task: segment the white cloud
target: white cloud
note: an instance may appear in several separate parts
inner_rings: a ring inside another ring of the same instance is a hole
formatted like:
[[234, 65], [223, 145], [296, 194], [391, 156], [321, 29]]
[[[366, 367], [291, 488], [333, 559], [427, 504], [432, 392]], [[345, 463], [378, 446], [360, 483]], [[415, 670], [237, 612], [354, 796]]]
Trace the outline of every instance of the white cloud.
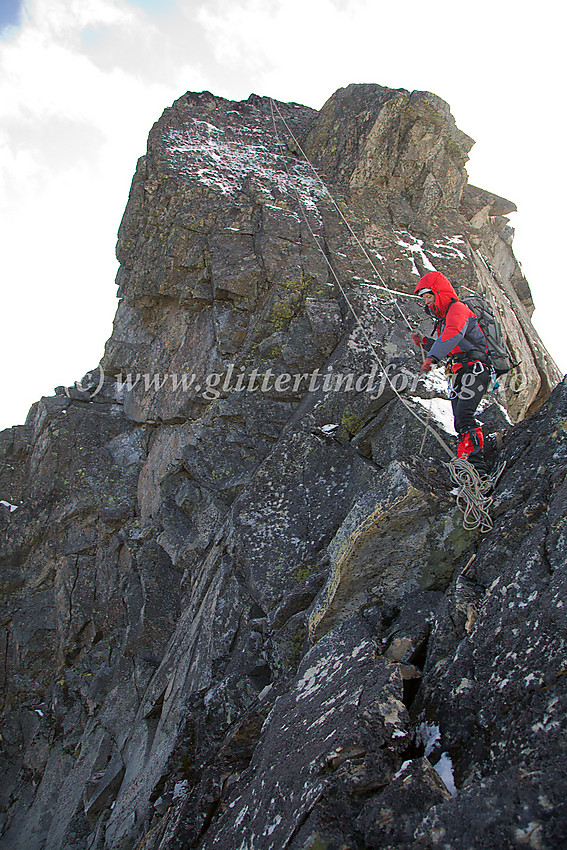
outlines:
[[144, 153], [148, 130], [164, 108], [190, 84], [199, 88], [201, 77], [186, 61], [178, 63], [175, 75], [168, 69], [156, 83], [121, 65], [123, 53], [111, 67], [100, 67], [83, 47], [83, 35], [89, 28], [102, 26], [96, 48], [104, 53], [106, 38], [125, 39], [151, 52], [154, 43], [163, 51], [164, 35], [144, 13], [119, 0], [34, 0], [28, 4], [25, 24], [10, 40], [0, 43], [0, 166], [3, 302], [6, 323], [2, 343], [4, 413], [0, 428], [23, 420], [31, 403], [43, 394], [52, 394], [55, 384], [70, 384], [99, 361], [116, 307], [114, 245], [137, 158]]

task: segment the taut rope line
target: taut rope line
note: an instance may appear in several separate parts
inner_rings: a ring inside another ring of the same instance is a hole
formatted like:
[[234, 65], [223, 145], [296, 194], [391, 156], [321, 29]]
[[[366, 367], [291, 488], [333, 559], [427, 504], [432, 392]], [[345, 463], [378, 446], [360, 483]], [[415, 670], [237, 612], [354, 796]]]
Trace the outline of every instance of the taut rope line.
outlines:
[[391, 297], [391, 299], [396, 307], [400, 312], [409, 329], [413, 330], [408, 320], [376, 266], [365, 247], [356, 234], [329, 190], [295, 136], [292, 130], [279, 109], [278, 105], [270, 97], [272, 109], [272, 116], [277, 138], [279, 139], [275, 125], [275, 120], [273, 110], [275, 107], [282, 122], [286, 128], [298, 150], [300, 151], [306, 162], [320, 184], [324, 191], [328, 196], [348, 230], [366, 257], [377, 277], [382, 282], [382, 287]]
[[[482, 533], [490, 530], [494, 524], [487, 510], [492, 501], [486, 494], [492, 482], [481, 480], [476, 471], [466, 459], [458, 458], [443, 439], [430, 424], [430, 413], [424, 421], [401, 395], [392, 381], [367, 332], [345, 291], [334, 268], [311, 226], [298, 190], [285, 158], [284, 164], [290, 183], [294, 190], [301, 213], [312, 238], [322, 255], [341, 293], [365, 339], [376, 361], [397, 398], [408, 411], [437, 441], [451, 458], [447, 464], [452, 480], [458, 485], [457, 504], [464, 515], [463, 527], [468, 531], [479, 527]], [[386, 284], [364, 247], [352, 229], [330, 192], [312, 164], [273, 100], [270, 97], [272, 119], [277, 142], [281, 145], [274, 112], [274, 106], [293, 140], [359, 246], [367, 258], [383, 285], [383, 289], [390, 295], [392, 301], [404, 319], [409, 329], [414, 331], [393, 294]]]
[[[454, 453], [436, 431], [413, 410], [403, 398], [388, 375], [384, 364], [380, 358], [366, 330], [348, 297], [335, 271], [312, 228], [307, 216], [300, 196], [295, 186], [294, 180], [284, 160], [285, 168], [297, 198], [299, 206], [305, 222], [312, 237], [322, 254], [341, 293], [364, 337], [377, 362], [384, 373], [387, 380], [395, 394], [408, 411], [426, 428], [432, 433], [450, 457], [454, 457]], [[280, 139], [277, 129], [274, 112], [272, 108], [272, 117], [276, 136], [279, 143]], [[320, 184], [324, 186], [323, 181], [318, 177]], [[328, 191], [325, 186], [326, 193], [332, 197]], [[388, 291], [387, 287], [383, 287]]]

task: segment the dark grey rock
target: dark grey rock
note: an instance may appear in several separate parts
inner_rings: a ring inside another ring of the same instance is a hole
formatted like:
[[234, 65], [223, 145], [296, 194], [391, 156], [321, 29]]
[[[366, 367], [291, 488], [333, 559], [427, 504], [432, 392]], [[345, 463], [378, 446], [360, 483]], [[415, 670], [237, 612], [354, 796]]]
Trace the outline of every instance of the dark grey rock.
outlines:
[[[447, 105], [433, 94], [362, 85], [337, 91], [320, 112], [255, 96], [236, 104], [206, 93], [187, 93], [166, 110], [150, 133], [147, 154], [139, 161], [118, 238], [120, 304], [100, 368], [33, 405], [25, 425], [0, 433], [0, 506], [2, 738], [1, 845], [12, 850], [172, 850], [190, 847], [306, 848], [563, 846], [564, 842], [565, 590], [565, 455], [566, 389], [557, 372], [527, 317], [532, 299], [502, 224], [509, 203], [466, 185], [465, 163], [472, 140], [456, 127]], [[491, 506], [495, 529], [485, 536], [464, 532], [445, 466], [446, 450], [423, 429], [426, 418], [450, 447], [453, 439], [439, 418], [444, 402], [441, 381], [423, 380], [408, 328], [431, 329], [412, 293], [418, 270], [432, 263], [465, 291], [481, 289], [491, 297], [521, 367], [501, 392], [514, 427], [495, 402], [483, 411], [493, 461], [508, 461]], [[378, 270], [377, 275], [300, 151], [312, 157]], [[404, 402], [382, 376], [386, 368]]]

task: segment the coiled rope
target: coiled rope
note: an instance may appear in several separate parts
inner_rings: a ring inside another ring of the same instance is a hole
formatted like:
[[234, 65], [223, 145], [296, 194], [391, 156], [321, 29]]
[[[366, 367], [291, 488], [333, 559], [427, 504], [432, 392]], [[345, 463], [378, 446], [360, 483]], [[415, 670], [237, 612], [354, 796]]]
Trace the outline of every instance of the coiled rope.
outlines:
[[[443, 465], [448, 468], [452, 481], [457, 484], [458, 490], [456, 495], [457, 505], [464, 515], [463, 526], [466, 530], [474, 530], [478, 528], [483, 533], [491, 529], [493, 525], [488, 509], [492, 501], [486, 494], [491, 484], [489, 480], [483, 481], [474, 468], [466, 459], [457, 457], [440, 435], [431, 425], [429, 413], [425, 420], [406, 402], [389, 376], [386, 368], [356, 311], [346, 293], [332, 264], [311, 225], [302, 200], [285, 158], [284, 166], [297, 199], [298, 205], [309, 232], [325, 261], [340, 291], [384, 376], [400, 402], [408, 411], [425, 429], [424, 438], [427, 431], [435, 438], [449, 456], [451, 460]], [[272, 120], [275, 134], [279, 146], [284, 147], [277, 128], [275, 111], [322, 188], [331, 201], [348, 230], [364, 254], [382, 285], [378, 287], [388, 294], [393, 305], [397, 308], [410, 331], [414, 330], [392, 291], [387, 285], [372, 259], [354, 231], [331, 193], [311, 162], [276, 103], [270, 98]], [[401, 293], [396, 293], [408, 297], [416, 297]]]
[[482, 534], [492, 530], [493, 522], [488, 510], [493, 500], [488, 494], [492, 486], [492, 480], [488, 478], [481, 478], [471, 464], [464, 458], [455, 457], [447, 465], [452, 481], [457, 485], [456, 500], [457, 505], [463, 513], [463, 527], [467, 532], [479, 529]]

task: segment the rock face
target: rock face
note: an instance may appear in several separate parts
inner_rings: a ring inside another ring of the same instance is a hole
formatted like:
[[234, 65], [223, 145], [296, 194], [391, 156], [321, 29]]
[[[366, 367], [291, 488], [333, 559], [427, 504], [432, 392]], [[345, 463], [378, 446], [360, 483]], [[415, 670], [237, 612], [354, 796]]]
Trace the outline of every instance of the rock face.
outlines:
[[[102, 364], [79, 383], [33, 405], [26, 423], [0, 434], [3, 725], [0, 847], [20, 850], [97, 850], [419, 848], [561, 847], [567, 842], [565, 613], [567, 544], [567, 385], [558, 372], [530, 323], [532, 297], [511, 249], [510, 202], [467, 184], [465, 165], [472, 141], [456, 127], [447, 105], [434, 95], [358, 84], [338, 91], [319, 112], [253, 95], [241, 104], [190, 92], [168, 108], [150, 133], [147, 154], [138, 164], [119, 236], [119, 308]], [[451, 445], [442, 378], [422, 378], [409, 331], [431, 329], [412, 293], [417, 274], [433, 267], [448, 275], [462, 294], [482, 291], [502, 323], [516, 368], [482, 413], [493, 459], [508, 461], [491, 508], [494, 526], [489, 533], [465, 532], [445, 467], [446, 451], [424, 428], [426, 421]]]

